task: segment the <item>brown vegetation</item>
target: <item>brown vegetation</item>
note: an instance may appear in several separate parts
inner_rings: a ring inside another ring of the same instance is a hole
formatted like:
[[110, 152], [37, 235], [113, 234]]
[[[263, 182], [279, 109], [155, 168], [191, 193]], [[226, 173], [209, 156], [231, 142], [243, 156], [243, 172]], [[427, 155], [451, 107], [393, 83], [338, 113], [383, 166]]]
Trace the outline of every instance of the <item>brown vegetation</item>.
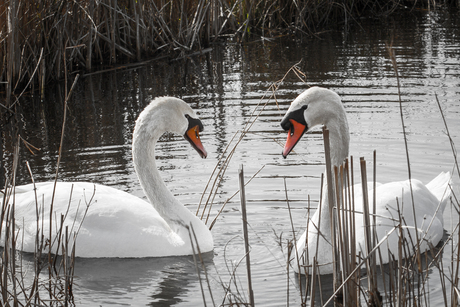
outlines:
[[175, 56], [199, 50], [219, 38], [228, 37], [243, 40], [253, 35], [268, 37], [285, 33], [299, 33], [314, 34], [331, 24], [346, 23], [355, 19], [365, 11], [378, 15], [388, 14], [408, 3], [410, 8], [416, 5], [429, 5], [425, 1], [381, 0], [336, 1], [324, 0], [302, 0], [298, 1], [288, 0], [251, 1], [247, 0], [149, 0], [26, 0], [0, 1], [0, 83], [5, 84], [6, 98], [6, 106], [10, 105], [10, 94], [19, 88], [24, 88], [30, 85], [43, 89], [48, 81], [64, 79], [65, 71], [91, 71], [95, 66], [138, 62], [142, 59], [153, 58], [160, 53]]

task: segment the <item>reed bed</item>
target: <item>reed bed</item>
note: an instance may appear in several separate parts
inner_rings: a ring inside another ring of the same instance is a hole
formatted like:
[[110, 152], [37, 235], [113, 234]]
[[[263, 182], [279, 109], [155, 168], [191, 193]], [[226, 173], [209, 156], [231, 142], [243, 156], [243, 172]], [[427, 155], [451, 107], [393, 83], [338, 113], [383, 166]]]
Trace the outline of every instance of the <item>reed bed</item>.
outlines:
[[277, 0], [259, 1], [237, 0], [150, 0], [11, 0], [0, 2], [0, 83], [5, 85], [6, 102], [3, 107], [10, 108], [13, 103], [12, 94], [29, 87], [44, 91], [47, 82], [64, 79], [66, 68], [70, 73], [94, 71], [95, 67], [121, 65], [134, 62], [140, 65], [149, 59], [161, 57], [178, 57], [202, 50], [217, 40], [230, 38], [239, 41], [288, 34], [300, 33], [312, 35], [338, 24], [349, 24], [363, 14], [368, 13], [380, 16], [390, 14], [399, 8], [407, 9], [418, 6], [434, 8], [432, 1], [376, 0], [335, 1], [329, 0]]
[[[459, 223], [455, 226], [450, 235], [439, 247], [432, 246], [430, 250], [422, 255], [416, 251], [424, 238], [408, 238], [404, 233], [405, 224], [403, 215], [394, 218], [400, 222], [383, 238], [376, 238], [373, 223], [373, 206], [367, 194], [367, 185], [363, 185], [364, 204], [363, 209], [369, 208], [358, 214], [363, 216], [365, 223], [367, 243], [363, 250], [357, 250], [354, 241], [354, 234], [359, 230], [354, 228], [355, 209], [353, 204], [354, 194], [354, 180], [353, 157], [350, 157], [340, 168], [328, 169], [327, 173], [333, 176], [337, 188], [332, 212], [323, 212], [332, 215], [335, 232], [335, 236], [332, 240], [336, 266], [333, 275], [334, 293], [322, 300], [324, 306], [330, 304], [338, 306], [358, 306], [362, 305], [375, 306], [430, 306], [428, 285], [430, 274], [439, 274], [441, 282], [441, 289], [444, 300], [445, 306], [458, 306], [458, 293], [460, 285], [458, 281], [459, 257]], [[315, 286], [321, 282], [316, 263], [312, 263], [304, 267], [305, 282], [301, 283], [302, 304], [315, 306]], [[385, 245], [388, 238], [392, 232], [397, 232], [399, 238], [405, 238], [399, 242], [398, 254], [390, 255], [391, 263], [377, 265], [377, 260], [381, 255], [381, 247]], [[368, 182], [367, 173], [367, 162], [361, 158], [360, 165], [361, 182]], [[456, 217], [459, 213], [459, 203], [454, 192], [450, 206]], [[450, 269], [443, 261], [442, 254], [445, 249], [450, 249], [451, 256]], [[376, 160], [374, 151], [373, 171], [374, 183], [376, 172]], [[328, 134], [326, 129], [323, 133], [326, 144], [328, 141]], [[326, 160], [328, 155], [327, 145], [325, 146]], [[296, 265], [296, 259], [292, 259], [292, 265]]]

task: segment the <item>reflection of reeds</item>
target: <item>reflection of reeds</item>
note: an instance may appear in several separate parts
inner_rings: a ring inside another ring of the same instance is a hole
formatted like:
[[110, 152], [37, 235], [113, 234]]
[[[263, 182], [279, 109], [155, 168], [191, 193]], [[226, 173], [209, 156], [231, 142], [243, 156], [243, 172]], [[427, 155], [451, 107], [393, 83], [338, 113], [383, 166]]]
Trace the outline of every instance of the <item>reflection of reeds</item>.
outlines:
[[242, 41], [252, 34], [268, 36], [295, 32], [313, 34], [323, 29], [326, 25], [340, 21], [348, 21], [365, 11], [375, 12], [379, 14], [392, 12], [398, 5], [398, 1], [375, 0], [371, 1], [363, 0], [340, 2], [329, 0], [322, 1], [308, 0], [295, 1], [291, 0], [250, 1], [246, 0], [194, 0], [188, 1], [148, 0], [80, 0], [76, 1], [62, 0], [12, 0], [0, 2], [0, 51], [1, 65], [0, 82], [7, 82], [7, 107], [10, 103], [10, 94], [17, 88], [24, 87], [30, 80], [42, 90], [48, 81], [64, 79], [66, 66], [70, 72], [83, 70], [90, 71], [97, 65], [125, 64], [129, 62], [138, 62], [143, 58], [152, 58], [160, 53], [177, 55], [201, 50], [217, 39], [223, 37], [231, 37]]

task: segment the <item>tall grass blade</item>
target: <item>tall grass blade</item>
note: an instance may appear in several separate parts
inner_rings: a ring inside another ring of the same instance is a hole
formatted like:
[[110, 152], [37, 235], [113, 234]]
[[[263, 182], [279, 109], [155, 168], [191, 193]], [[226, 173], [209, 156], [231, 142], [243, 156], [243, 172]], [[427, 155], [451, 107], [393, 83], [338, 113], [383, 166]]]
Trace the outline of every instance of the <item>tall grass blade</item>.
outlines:
[[254, 295], [252, 287], [251, 265], [250, 260], [250, 251], [248, 233], [247, 223], [246, 202], [244, 176], [243, 166], [241, 165], [239, 169], [239, 179], [240, 195], [241, 207], [243, 226], [243, 233], [245, 245], [245, 251], [246, 265], [249, 301], [250, 306], [255, 307], [254, 300]]

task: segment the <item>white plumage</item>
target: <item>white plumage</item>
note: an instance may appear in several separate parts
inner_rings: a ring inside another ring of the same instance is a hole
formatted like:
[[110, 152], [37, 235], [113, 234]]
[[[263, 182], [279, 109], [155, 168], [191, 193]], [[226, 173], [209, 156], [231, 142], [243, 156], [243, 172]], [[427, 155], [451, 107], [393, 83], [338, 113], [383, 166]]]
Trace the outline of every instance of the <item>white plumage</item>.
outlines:
[[[145, 201], [127, 193], [107, 186], [85, 182], [58, 182], [55, 191], [52, 220], [52, 237], [54, 241], [60, 225], [61, 215], [65, 215], [64, 226], [69, 226], [69, 233], [78, 232], [76, 243], [76, 256], [85, 257], [154, 257], [193, 254], [188, 227], [194, 229], [201, 252], [213, 251], [213, 240], [209, 228], [178, 201], [166, 187], [156, 167], [154, 147], [159, 137], [166, 132], [178, 133], [185, 136], [202, 157], [207, 157], [199, 137], [202, 126], [194, 111], [182, 100], [170, 97], [162, 97], [154, 100], [146, 107], [137, 120], [133, 135], [133, 162], [141, 185], [149, 201]], [[47, 237], [49, 233], [50, 208], [54, 187], [54, 182], [37, 183], [35, 192], [33, 184], [14, 187], [14, 193], [8, 197], [8, 204], [15, 203], [16, 232], [18, 240], [16, 245], [18, 249], [28, 252], [35, 252], [37, 228]], [[56, 241], [51, 250], [56, 251]], [[4, 237], [0, 242], [4, 245]]]
[[[389, 263], [388, 249], [395, 257], [398, 253], [398, 231], [393, 231], [389, 237], [385, 238], [400, 222], [402, 216], [403, 235], [409, 246], [415, 245], [416, 239], [416, 224], [418, 231], [418, 236], [421, 240], [420, 251], [424, 252], [431, 246], [436, 246], [443, 237], [443, 212], [451, 192], [449, 185], [451, 178], [450, 173], [442, 173], [426, 185], [415, 179], [384, 184], [377, 184], [376, 191], [376, 228], [378, 240], [386, 239], [381, 246], [382, 263]], [[289, 131], [288, 138], [283, 151], [283, 157], [287, 156], [305, 132], [318, 125], [323, 125], [328, 128], [330, 137], [331, 166], [340, 166], [348, 156], [348, 151], [350, 139], [345, 110], [338, 95], [332, 91], [317, 87], [312, 87], [297, 97], [292, 103], [281, 123], [282, 128]], [[292, 266], [296, 272], [304, 273], [304, 268], [313, 264], [313, 256], [318, 260], [320, 274], [332, 274], [332, 252], [329, 207], [327, 192], [327, 182], [325, 178], [322, 192], [323, 198], [319, 208], [307, 222], [307, 229], [296, 243], [297, 250], [294, 257], [299, 257], [300, 263], [300, 269], [295, 260]], [[363, 201], [361, 183], [354, 186], [355, 191], [356, 251], [365, 251], [365, 241], [363, 221]], [[373, 196], [372, 183], [368, 182], [369, 205], [373, 203]], [[415, 219], [414, 217], [412, 203], [415, 207]], [[410, 183], [412, 185], [413, 203], [412, 200]]]

